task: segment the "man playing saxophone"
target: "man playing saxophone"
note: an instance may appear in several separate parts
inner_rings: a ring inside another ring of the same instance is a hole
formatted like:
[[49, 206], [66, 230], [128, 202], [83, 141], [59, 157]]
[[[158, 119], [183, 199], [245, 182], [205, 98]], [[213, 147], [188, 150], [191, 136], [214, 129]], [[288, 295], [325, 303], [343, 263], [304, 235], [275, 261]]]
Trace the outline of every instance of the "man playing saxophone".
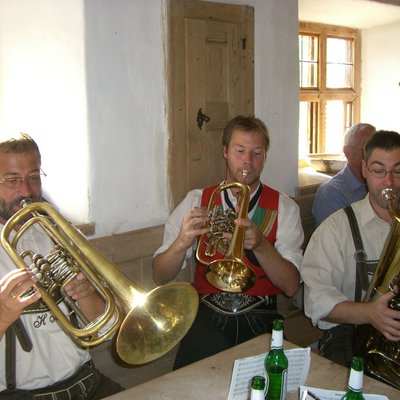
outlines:
[[[35, 288], [36, 277], [26, 270], [17, 268], [2, 247], [0, 249], [0, 399], [34, 399], [41, 400], [66, 399], [99, 399], [122, 390], [120, 386], [101, 374], [94, 366], [88, 351], [77, 346], [70, 337], [63, 331]], [[42, 200], [41, 179], [45, 175], [41, 168], [41, 155], [36, 142], [25, 133], [15, 137], [10, 137], [0, 142], [0, 228], [21, 208], [21, 200], [28, 198], [33, 202]], [[104, 302], [81, 271], [72, 282], [66, 286], [67, 293], [78, 305], [88, 320], [93, 320], [102, 312], [105, 306]], [[45, 255], [50, 253], [54, 245], [48, 236], [41, 230], [33, 225], [27, 232], [21, 242], [34, 252]], [[60, 307], [66, 307], [61, 301]]]
[[342, 365], [349, 365], [353, 354], [353, 345], [354, 325], [370, 324], [390, 341], [400, 341], [400, 311], [393, 309], [388, 306], [398, 290], [398, 286], [367, 303], [362, 301], [381, 254], [393, 222], [388, 202], [382, 195], [383, 189], [391, 189], [396, 195], [393, 201], [394, 208], [398, 209], [400, 202], [400, 136], [397, 132], [387, 131], [379, 131], [365, 143], [362, 165], [362, 172], [368, 186], [369, 192], [365, 198], [352, 204], [350, 209], [342, 209], [329, 216], [314, 232], [306, 249], [301, 267], [301, 274], [305, 285], [304, 302], [306, 315], [312, 319], [312, 323], [325, 331], [320, 344], [320, 354]]
[[[298, 269], [302, 256], [301, 248], [304, 236], [301, 224], [299, 208], [289, 197], [262, 183], [260, 179], [267, 157], [270, 141], [269, 133], [264, 123], [259, 118], [238, 116], [227, 122], [222, 138], [223, 156], [226, 161], [226, 180], [223, 184], [238, 182], [249, 186], [251, 195], [248, 207], [248, 215], [244, 218], [235, 219], [236, 224], [245, 228], [244, 247], [244, 262], [254, 271], [256, 278], [254, 286], [240, 293], [229, 293], [211, 285], [205, 277], [207, 266], [197, 261], [195, 277], [193, 284], [200, 296], [200, 306], [194, 324], [182, 341], [174, 365], [175, 369], [216, 353], [263, 333], [271, 331], [273, 319], [280, 317], [276, 305], [276, 295], [282, 293], [292, 297], [298, 290], [300, 283], [300, 277]], [[174, 279], [182, 268], [186, 266], [186, 259], [193, 256], [200, 236], [208, 232], [209, 228], [206, 224], [211, 219], [205, 209], [212, 194], [219, 185], [208, 188], [191, 190], [166, 221], [163, 244], [156, 252], [153, 261], [153, 277], [156, 284], [164, 284]], [[240, 193], [236, 188], [232, 187], [218, 194], [215, 202], [226, 211], [229, 208], [236, 210]], [[218, 252], [214, 257], [218, 259]]]

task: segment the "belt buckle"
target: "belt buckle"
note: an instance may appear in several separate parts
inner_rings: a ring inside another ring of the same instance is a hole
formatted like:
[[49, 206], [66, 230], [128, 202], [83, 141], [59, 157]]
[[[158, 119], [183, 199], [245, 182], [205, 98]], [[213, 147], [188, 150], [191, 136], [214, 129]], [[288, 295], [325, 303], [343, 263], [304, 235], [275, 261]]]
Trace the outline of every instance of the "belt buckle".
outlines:
[[251, 296], [239, 293], [232, 293], [222, 292], [220, 293], [210, 294], [206, 294], [201, 297], [203, 303], [220, 313], [232, 315], [237, 315], [247, 311], [249, 311], [265, 300], [264, 296]]

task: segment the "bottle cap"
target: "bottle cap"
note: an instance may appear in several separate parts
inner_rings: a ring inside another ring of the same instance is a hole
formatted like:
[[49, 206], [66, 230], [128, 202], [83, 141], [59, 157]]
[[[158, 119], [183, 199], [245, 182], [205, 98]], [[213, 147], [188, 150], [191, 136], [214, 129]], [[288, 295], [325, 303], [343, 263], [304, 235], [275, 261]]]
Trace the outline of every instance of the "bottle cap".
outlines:
[[283, 320], [281, 319], [275, 319], [273, 322], [273, 330], [283, 330]]
[[264, 377], [260, 375], [257, 375], [252, 377], [251, 387], [254, 389], [260, 390], [264, 390], [265, 386], [265, 379]]

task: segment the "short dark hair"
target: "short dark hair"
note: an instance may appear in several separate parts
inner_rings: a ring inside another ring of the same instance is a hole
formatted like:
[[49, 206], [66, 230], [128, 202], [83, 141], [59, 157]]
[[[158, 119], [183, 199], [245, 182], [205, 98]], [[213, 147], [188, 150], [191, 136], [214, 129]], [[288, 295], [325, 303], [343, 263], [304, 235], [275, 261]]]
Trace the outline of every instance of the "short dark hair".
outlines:
[[20, 133], [19, 135], [15, 136], [10, 136], [5, 139], [0, 139], [0, 152], [9, 153], [24, 153], [34, 151], [37, 153], [39, 161], [41, 160], [41, 155], [37, 144], [28, 134], [24, 133]]
[[393, 131], [379, 130], [367, 141], [364, 147], [364, 160], [367, 162], [372, 153], [376, 149], [381, 149], [386, 151], [390, 151], [400, 149], [400, 133]]
[[270, 140], [268, 128], [266, 127], [265, 123], [258, 118], [251, 116], [247, 117], [240, 115], [231, 119], [227, 124], [224, 129], [222, 140], [222, 146], [228, 146], [232, 136], [232, 133], [237, 130], [248, 132], [257, 132], [264, 136], [264, 147], [266, 152], [268, 151], [270, 144]]

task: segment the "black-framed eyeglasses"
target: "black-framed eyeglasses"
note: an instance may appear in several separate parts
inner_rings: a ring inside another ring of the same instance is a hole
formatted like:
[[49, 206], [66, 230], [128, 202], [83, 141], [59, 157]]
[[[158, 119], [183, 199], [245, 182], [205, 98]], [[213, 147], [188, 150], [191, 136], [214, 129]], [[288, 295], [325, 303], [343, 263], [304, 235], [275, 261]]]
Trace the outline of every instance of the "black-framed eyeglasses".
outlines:
[[389, 170], [390, 171], [381, 168], [371, 169], [367, 167], [368, 172], [374, 177], [380, 179], [384, 178], [389, 173], [391, 174], [393, 178], [397, 179], [400, 178], [400, 167], [399, 169]]
[[30, 174], [24, 177], [17, 176], [13, 176], [7, 177], [0, 179], [0, 184], [2, 184], [6, 187], [10, 189], [15, 189], [21, 186], [22, 182], [25, 181], [29, 184], [32, 185], [39, 185], [41, 182], [42, 177], [47, 177], [46, 173], [42, 170], [40, 170], [40, 173], [36, 173]]

